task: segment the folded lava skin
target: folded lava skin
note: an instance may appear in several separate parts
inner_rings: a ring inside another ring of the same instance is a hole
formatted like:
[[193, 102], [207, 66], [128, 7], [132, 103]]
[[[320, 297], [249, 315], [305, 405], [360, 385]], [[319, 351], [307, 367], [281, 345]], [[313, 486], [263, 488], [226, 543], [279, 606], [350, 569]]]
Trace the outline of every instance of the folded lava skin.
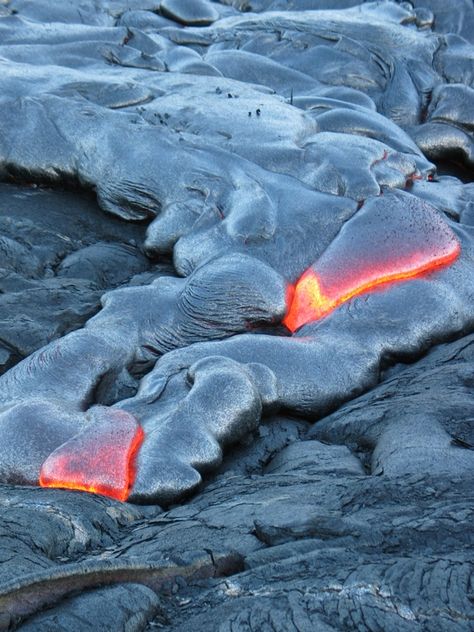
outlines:
[[[470, 45], [465, 27], [440, 16], [434, 31], [431, 11], [394, 3], [257, 2], [247, 13], [240, 2], [163, 0], [158, 8], [144, 3], [84, 2], [77, 16], [72, 7], [16, 1], [4, 7], [0, 18], [1, 62], [0, 178], [22, 186], [25, 210], [49, 187], [93, 193], [81, 210], [71, 210], [71, 238], [59, 217], [41, 233], [37, 214], [22, 222], [10, 215], [0, 245], [4, 254], [5, 288], [66, 293], [72, 287], [89, 307], [75, 310], [73, 322], [57, 319], [36, 341], [14, 347], [13, 340], [27, 339], [24, 318], [6, 328], [5, 372], [0, 379], [0, 481], [90, 491], [124, 501], [167, 504], [180, 501], [199, 488], [203, 475], [219, 467], [226, 447], [255, 431], [263, 416], [284, 410], [316, 420], [377, 384], [382, 369], [400, 359], [415, 359], [432, 345], [467, 333], [473, 328], [472, 191], [459, 177], [437, 174], [437, 163], [461, 176], [474, 166]], [[95, 199], [109, 217], [99, 229], [88, 216]], [[26, 193], [25, 184], [43, 187]]]
[[139, 632], [157, 627], [172, 631], [471, 632], [474, 618], [473, 584], [474, 430], [474, 3], [467, 0], [0, 0], [0, 631]]

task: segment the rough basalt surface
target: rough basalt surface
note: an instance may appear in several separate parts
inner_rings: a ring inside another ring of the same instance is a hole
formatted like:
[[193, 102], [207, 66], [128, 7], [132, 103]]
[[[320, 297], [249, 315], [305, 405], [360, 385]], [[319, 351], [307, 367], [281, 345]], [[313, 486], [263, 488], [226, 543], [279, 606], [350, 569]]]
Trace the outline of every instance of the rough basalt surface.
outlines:
[[5, 0], [0, 9], [0, 630], [175, 630], [468, 631], [473, 628], [474, 386], [474, 9], [472, 2], [317, 0], [105, 0], [95, 1]]

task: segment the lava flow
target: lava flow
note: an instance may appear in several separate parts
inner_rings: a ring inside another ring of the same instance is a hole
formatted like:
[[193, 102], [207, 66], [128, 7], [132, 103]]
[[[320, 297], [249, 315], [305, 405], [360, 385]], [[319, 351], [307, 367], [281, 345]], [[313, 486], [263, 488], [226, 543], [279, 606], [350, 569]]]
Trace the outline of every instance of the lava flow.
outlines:
[[121, 501], [127, 500], [135, 478], [135, 460], [144, 437], [143, 431], [134, 417], [125, 411], [111, 408], [97, 407], [91, 410], [93, 419], [82, 431], [60, 446], [46, 459], [42, 466], [40, 476], [40, 486], [87, 491], [111, 497]]
[[460, 243], [451, 229], [438, 212], [429, 206], [409, 208], [396, 203], [389, 209], [387, 204], [374, 202], [363, 209], [347, 223], [317, 262], [302, 275], [294, 289], [293, 299], [289, 304], [289, 309], [283, 322], [292, 333], [305, 324], [319, 320], [350, 299], [388, 283], [418, 277], [454, 262], [460, 253]]

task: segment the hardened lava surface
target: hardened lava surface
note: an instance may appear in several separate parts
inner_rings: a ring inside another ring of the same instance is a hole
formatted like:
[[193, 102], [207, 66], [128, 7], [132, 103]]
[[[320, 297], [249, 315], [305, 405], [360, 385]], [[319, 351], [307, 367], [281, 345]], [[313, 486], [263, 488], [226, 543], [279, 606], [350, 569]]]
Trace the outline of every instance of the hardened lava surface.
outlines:
[[0, 0], [0, 630], [129, 632], [143, 630], [244, 632], [471, 631], [474, 625], [473, 521], [474, 467], [474, 8], [471, 1], [241, 0]]

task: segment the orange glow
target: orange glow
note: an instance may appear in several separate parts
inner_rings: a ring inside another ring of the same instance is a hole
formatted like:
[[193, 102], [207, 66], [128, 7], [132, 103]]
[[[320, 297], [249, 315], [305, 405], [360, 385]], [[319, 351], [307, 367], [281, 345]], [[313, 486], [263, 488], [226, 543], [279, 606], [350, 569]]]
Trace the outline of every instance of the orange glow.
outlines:
[[80, 490], [104, 495], [122, 501], [127, 500], [135, 479], [135, 461], [144, 437], [143, 431], [133, 416], [125, 411], [111, 408], [98, 407], [92, 411], [94, 418], [84, 430], [57, 448], [43, 463], [40, 474], [40, 485], [44, 487]]
[[372, 213], [368, 222], [367, 215], [355, 216], [341, 231], [338, 236], [316, 263], [304, 273], [295, 286], [293, 300], [288, 303], [289, 309], [283, 322], [291, 332], [310, 322], [319, 320], [350, 299], [386, 284], [421, 276], [453, 263], [460, 254], [460, 244], [452, 230], [434, 211], [424, 208], [421, 213], [411, 209], [405, 214], [395, 209], [390, 215], [383, 213], [378, 217]]
[[451, 254], [420, 267], [378, 276], [369, 273], [368, 276], [373, 278], [367, 282], [363, 283], [344, 294], [332, 298], [323, 292], [321, 281], [316, 273], [311, 269], [304, 273], [296, 286], [293, 301], [283, 322], [288, 329], [293, 332], [308, 322], [319, 320], [350, 299], [390, 282], [399, 281], [421, 276], [436, 269], [451, 264], [458, 256], [461, 249], [451, 252]]

